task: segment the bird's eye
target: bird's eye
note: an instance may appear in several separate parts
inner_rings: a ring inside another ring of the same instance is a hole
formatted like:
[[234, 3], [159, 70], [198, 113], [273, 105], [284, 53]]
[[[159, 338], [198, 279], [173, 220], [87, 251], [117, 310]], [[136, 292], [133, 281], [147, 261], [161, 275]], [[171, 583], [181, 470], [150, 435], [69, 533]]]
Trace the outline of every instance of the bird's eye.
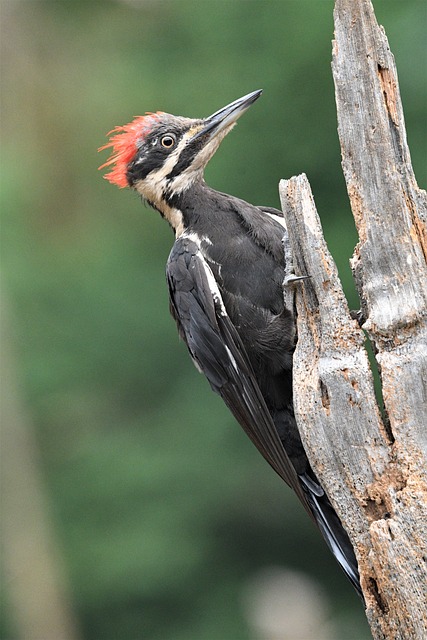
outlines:
[[170, 134], [166, 134], [168, 135], [164, 135], [161, 139], [161, 144], [164, 148], [168, 149], [172, 148], [175, 144], [175, 137]]

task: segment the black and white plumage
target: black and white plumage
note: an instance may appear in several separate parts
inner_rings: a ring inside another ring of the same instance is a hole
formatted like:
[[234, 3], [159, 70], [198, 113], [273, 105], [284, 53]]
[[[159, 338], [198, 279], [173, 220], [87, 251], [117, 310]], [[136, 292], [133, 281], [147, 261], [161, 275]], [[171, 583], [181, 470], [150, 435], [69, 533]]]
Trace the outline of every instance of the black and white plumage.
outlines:
[[210, 189], [203, 180], [203, 169], [239, 117], [262, 93], [257, 91], [234, 102], [204, 120], [194, 120], [163, 114], [150, 114], [116, 130], [119, 134], [111, 138], [113, 171], [105, 177], [115, 184], [132, 187], [168, 220], [177, 235], [166, 268], [171, 312], [196, 366], [205, 375], [214, 391], [219, 394], [260, 452], [278, 474], [294, 491], [322, 533], [329, 547], [357, 590], [361, 594], [356, 558], [347, 534], [311, 468], [300, 438], [292, 407], [292, 359], [295, 343], [295, 326], [292, 309], [287, 309], [284, 302], [285, 252], [286, 232], [281, 212], [257, 207], [237, 198]]

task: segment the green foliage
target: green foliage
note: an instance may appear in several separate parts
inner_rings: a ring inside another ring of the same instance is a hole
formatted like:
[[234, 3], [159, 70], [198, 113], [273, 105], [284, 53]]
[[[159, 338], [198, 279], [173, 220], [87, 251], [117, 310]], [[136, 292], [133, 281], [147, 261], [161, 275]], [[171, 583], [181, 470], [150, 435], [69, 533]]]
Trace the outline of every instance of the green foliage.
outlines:
[[[341, 637], [349, 637], [350, 626], [358, 638], [368, 637], [359, 602], [295, 500], [267, 466], [193, 367], [170, 319], [163, 271], [173, 238], [166, 225], [127, 191], [121, 192], [102, 180], [96, 168], [105, 159], [95, 153], [109, 130], [148, 110], [160, 110], [202, 117], [251, 90], [264, 88], [264, 96], [245, 116], [206, 171], [210, 185], [258, 204], [278, 206], [277, 180], [305, 171], [309, 177], [330, 245], [353, 307], [358, 306], [347, 262], [356, 240], [341, 170], [330, 62], [333, 2], [326, 0], [187, 0], [155, 2], [68, 2], [35, 1], [9, 4], [5, 17], [5, 65], [3, 101], [3, 273], [14, 312], [22, 385], [36, 428], [56, 523], [71, 583], [73, 603], [86, 640], [146, 639], [151, 640], [237, 640], [251, 637], [240, 604], [242, 586], [259, 568], [271, 564], [287, 565], [312, 573], [329, 591], [336, 616], [346, 615]], [[374, 3], [396, 55], [414, 165], [420, 181], [426, 177], [422, 163], [426, 140], [425, 81], [414, 63], [423, 47], [425, 3], [410, 0]]]

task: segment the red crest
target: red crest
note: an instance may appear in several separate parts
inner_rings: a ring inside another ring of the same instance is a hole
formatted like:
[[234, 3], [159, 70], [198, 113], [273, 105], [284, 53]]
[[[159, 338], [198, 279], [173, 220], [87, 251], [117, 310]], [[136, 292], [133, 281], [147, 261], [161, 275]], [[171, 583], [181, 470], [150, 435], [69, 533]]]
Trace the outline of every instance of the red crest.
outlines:
[[107, 134], [110, 138], [108, 143], [100, 147], [98, 151], [110, 148], [112, 149], [111, 155], [107, 161], [98, 168], [100, 169], [112, 166], [112, 170], [104, 176], [109, 182], [116, 185], [121, 188], [127, 187], [128, 183], [126, 175], [128, 165], [137, 152], [139, 144], [151, 130], [156, 122], [162, 114], [162, 112], [148, 113], [144, 116], [138, 116], [130, 123], [123, 126], [117, 126]]

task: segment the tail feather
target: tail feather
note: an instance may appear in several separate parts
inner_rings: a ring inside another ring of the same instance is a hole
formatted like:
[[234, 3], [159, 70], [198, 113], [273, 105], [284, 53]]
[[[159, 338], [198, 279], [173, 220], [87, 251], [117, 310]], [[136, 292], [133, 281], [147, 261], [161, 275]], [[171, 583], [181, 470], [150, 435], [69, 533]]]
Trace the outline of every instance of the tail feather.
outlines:
[[363, 595], [360, 584], [360, 579], [356, 557], [351, 542], [327, 496], [319, 484], [306, 474], [301, 474], [300, 477], [303, 486], [315, 520], [329, 548], [362, 599]]

